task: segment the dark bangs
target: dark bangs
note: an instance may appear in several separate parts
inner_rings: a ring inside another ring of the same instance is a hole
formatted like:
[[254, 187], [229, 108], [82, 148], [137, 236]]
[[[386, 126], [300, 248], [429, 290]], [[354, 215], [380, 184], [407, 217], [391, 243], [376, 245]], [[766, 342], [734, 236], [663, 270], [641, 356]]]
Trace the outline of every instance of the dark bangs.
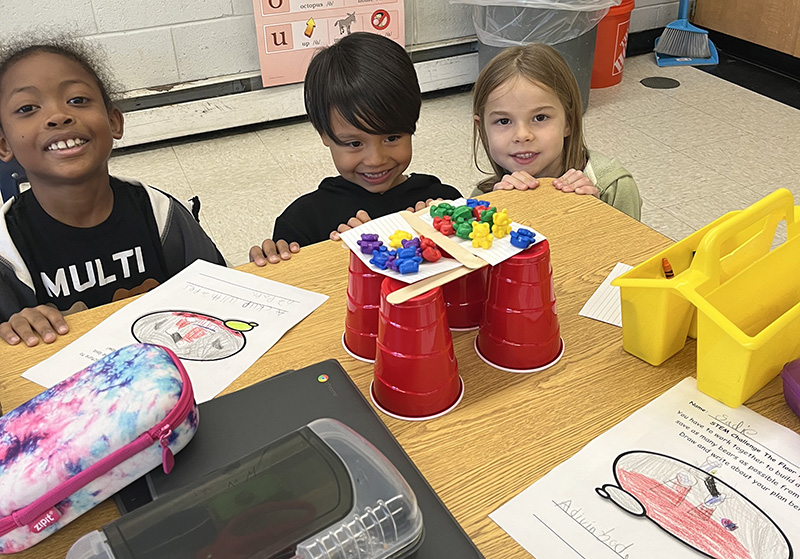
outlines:
[[421, 94], [416, 74], [409, 56], [402, 47], [390, 39], [370, 33], [357, 32], [346, 37], [332, 46], [322, 50], [316, 54], [309, 65], [304, 84], [304, 97], [307, 114], [315, 129], [335, 142], [341, 143], [332, 131], [331, 118], [334, 110], [353, 126], [370, 134], [415, 133], [421, 105]]

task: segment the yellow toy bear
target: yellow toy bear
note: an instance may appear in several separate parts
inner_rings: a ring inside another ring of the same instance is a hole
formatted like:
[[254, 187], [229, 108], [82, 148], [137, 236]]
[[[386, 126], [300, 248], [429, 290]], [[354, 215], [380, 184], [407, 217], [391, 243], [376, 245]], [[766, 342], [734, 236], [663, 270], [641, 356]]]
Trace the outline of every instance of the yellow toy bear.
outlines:
[[499, 239], [504, 237], [509, 234], [512, 228], [511, 225], [511, 220], [507, 214], [507, 210], [505, 209], [495, 213], [493, 217], [493, 223], [492, 234]]
[[476, 248], [482, 248], [487, 249], [491, 248], [493, 240], [489, 223], [484, 223], [476, 221], [472, 223], [473, 231], [468, 235], [472, 240], [472, 246]]
[[409, 240], [413, 238], [412, 234], [406, 231], [400, 230], [396, 230], [395, 233], [389, 236], [390, 246], [394, 248], [402, 248], [402, 240]]

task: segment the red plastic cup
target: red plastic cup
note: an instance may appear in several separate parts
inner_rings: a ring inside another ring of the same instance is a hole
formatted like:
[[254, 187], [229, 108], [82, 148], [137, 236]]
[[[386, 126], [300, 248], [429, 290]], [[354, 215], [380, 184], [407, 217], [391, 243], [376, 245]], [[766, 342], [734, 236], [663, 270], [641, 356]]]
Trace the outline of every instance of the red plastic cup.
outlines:
[[493, 268], [490, 274], [488, 295], [478, 335], [475, 341], [475, 348], [480, 358], [493, 367], [507, 371], [524, 373], [540, 371], [556, 363], [562, 357], [564, 346], [560, 334], [550, 260], [549, 243], [545, 240], [508, 259]]
[[472, 330], [479, 327], [487, 295], [487, 285], [490, 267], [486, 266], [442, 286], [447, 312], [448, 322], [451, 330]]
[[384, 278], [381, 288], [377, 348], [373, 382], [370, 389], [372, 400], [381, 411], [393, 417], [410, 420], [422, 420], [440, 416], [454, 408], [460, 401], [463, 394], [463, 384], [459, 376], [441, 288], [437, 287], [402, 304], [392, 305], [386, 301], [386, 295], [407, 285], [392, 278]]
[[345, 329], [342, 340], [344, 348], [352, 357], [367, 362], [374, 362], [375, 358], [381, 283], [385, 277], [373, 271], [361, 261], [357, 255], [351, 251], [349, 265], [349, 275], [347, 293], [347, 312], [345, 322]]

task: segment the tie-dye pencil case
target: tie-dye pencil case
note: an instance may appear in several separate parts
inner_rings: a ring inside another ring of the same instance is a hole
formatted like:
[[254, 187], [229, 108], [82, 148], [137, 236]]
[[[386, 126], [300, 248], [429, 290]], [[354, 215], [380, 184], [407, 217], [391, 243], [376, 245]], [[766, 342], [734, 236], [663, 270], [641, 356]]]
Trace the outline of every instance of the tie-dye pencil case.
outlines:
[[194, 435], [198, 424], [198, 414], [189, 377], [176, 355], [168, 349], [155, 345], [137, 344], [122, 348], [69, 377], [0, 418], [0, 554], [8, 554], [26, 549], [42, 540], [160, 464], [168, 474], [174, 463], [173, 453], [182, 449]]

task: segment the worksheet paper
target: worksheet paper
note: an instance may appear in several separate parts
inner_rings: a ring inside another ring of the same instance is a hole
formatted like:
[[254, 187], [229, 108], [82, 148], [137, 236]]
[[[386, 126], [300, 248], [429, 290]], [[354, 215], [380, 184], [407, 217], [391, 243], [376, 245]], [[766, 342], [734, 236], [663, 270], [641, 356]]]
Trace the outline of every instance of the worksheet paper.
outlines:
[[140, 342], [158, 344], [172, 349], [181, 359], [191, 379], [197, 404], [211, 399], [223, 390], [277, 342], [286, 332], [320, 306], [329, 297], [239, 271], [198, 260], [163, 284], [117, 311], [94, 328], [46, 360], [29, 369], [21, 376], [46, 387], [50, 387], [108, 354], [127, 345]]
[[537, 559], [601, 558], [664, 559], [712, 557], [723, 559], [789, 559], [800, 554], [800, 436], [742, 406], [734, 410], [697, 391], [695, 379], [688, 378], [598, 438], [489, 516]]
[[581, 309], [579, 315], [601, 321], [621, 327], [622, 325], [621, 311], [620, 288], [616, 286], [611, 286], [611, 281], [620, 275], [632, 269], [632, 266], [622, 263], [617, 263], [609, 274]]

